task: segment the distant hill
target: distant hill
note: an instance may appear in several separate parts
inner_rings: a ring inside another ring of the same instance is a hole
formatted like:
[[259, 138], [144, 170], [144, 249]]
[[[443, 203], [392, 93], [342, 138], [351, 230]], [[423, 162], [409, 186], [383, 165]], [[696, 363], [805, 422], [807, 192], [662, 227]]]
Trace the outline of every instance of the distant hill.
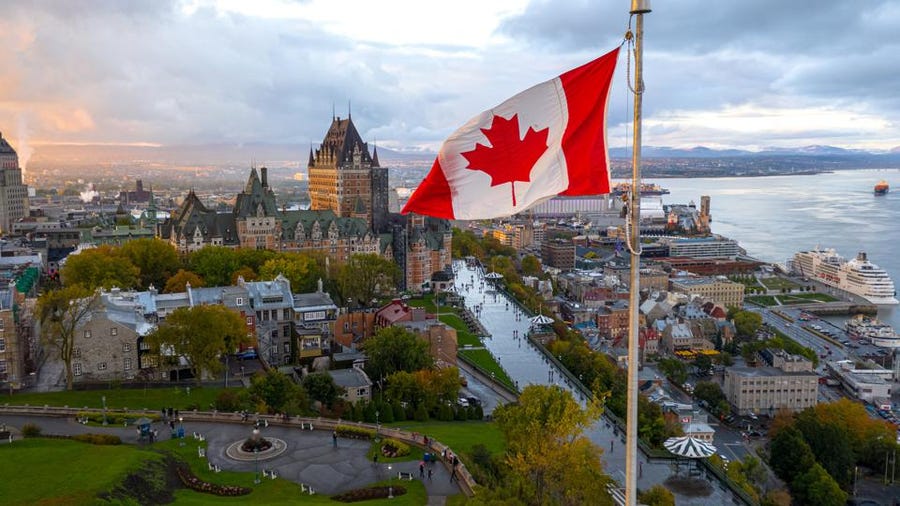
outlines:
[[[146, 163], [179, 166], [208, 166], [219, 165], [248, 166], [252, 164], [258, 166], [305, 168], [308, 159], [310, 146], [296, 144], [248, 143], [156, 146], [105, 145], [48, 145], [36, 146], [28, 165], [70, 165], [74, 166]], [[690, 148], [680, 148], [644, 146], [641, 153], [644, 158], [679, 158], [710, 159], [723, 158], [820, 157], [828, 159], [858, 158], [874, 162], [885, 160], [893, 163], [900, 162], [900, 146], [886, 152], [873, 152], [819, 145], [792, 148], [768, 148], [757, 152], [737, 149], [718, 150], [702, 146]], [[378, 155], [383, 165], [431, 164], [437, 153], [415, 150], [395, 150], [378, 146]], [[630, 159], [631, 153], [629, 148], [618, 147], [610, 149], [611, 159]]]

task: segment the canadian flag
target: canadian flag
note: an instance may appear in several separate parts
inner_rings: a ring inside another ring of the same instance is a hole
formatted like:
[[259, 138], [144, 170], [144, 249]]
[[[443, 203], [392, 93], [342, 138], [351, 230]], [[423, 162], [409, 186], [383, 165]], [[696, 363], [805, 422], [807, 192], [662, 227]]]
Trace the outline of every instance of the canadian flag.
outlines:
[[451, 135], [443, 144], [430, 172], [411, 196], [402, 211], [449, 219], [489, 219], [520, 213], [555, 195], [594, 195], [610, 193], [609, 164], [606, 139], [606, 109], [619, 48], [606, 55], [520, 93], [473, 118]]

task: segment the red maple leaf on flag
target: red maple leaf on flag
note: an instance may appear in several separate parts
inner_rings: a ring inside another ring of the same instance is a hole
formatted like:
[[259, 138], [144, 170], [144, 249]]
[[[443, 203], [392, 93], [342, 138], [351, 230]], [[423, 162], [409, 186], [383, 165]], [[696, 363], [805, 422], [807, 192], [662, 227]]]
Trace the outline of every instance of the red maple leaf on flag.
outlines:
[[546, 150], [549, 127], [537, 132], [530, 126], [523, 139], [519, 139], [519, 124], [517, 114], [508, 119], [494, 115], [490, 128], [481, 128], [482, 132], [490, 142], [490, 147], [477, 143], [474, 150], [460, 153], [469, 162], [466, 168], [473, 170], [480, 170], [491, 176], [491, 187], [510, 182], [512, 188], [512, 203], [516, 205], [514, 181], [529, 182], [532, 167]]

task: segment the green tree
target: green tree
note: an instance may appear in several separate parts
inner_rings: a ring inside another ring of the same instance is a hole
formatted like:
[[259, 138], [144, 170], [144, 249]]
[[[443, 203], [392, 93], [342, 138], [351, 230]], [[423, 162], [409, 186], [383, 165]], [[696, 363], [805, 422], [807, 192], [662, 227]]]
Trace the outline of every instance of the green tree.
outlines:
[[166, 281], [164, 291], [166, 293], [180, 293], [186, 291], [187, 284], [190, 283], [192, 288], [199, 288], [205, 286], [202, 278], [193, 272], [180, 269], [176, 273]]
[[334, 381], [331, 375], [327, 373], [312, 373], [305, 376], [301, 383], [303, 387], [312, 399], [320, 402], [327, 407], [331, 407], [336, 399], [340, 396], [341, 390]]
[[296, 384], [289, 376], [275, 370], [271, 370], [265, 373], [259, 373], [253, 376], [249, 390], [251, 398], [256, 404], [258, 409], [271, 413], [281, 412], [291, 415], [307, 413], [309, 403], [307, 393], [301, 386]]
[[139, 271], [126, 256], [121, 255], [117, 249], [107, 245], [102, 245], [96, 248], [86, 249], [77, 254], [72, 254], [67, 257], [64, 265], [61, 270], [61, 278], [65, 286], [78, 284], [90, 290], [101, 287], [109, 289], [113, 287], [130, 288], [138, 286], [138, 279]]
[[523, 276], [538, 276], [542, 274], [542, 268], [540, 260], [533, 255], [529, 254], [522, 258], [521, 263], [521, 268]]
[[698, 382], [694, 388], [694, 395], [698, 400], [702, 400], [706, 402], [710, 409], [718, 406], [720, 402], [726, 400], [726, 398], [720, 386], [716, 383], [707, 381]]
[[394, 263], [376, 254], [353, 254], [340, 269], [338, 275], [338, 283], [341, 295], [348, 304], [355, 306], [367, 307], [382, 294], [392, 294], [396, 292], [397, 283], [401, 274], [399, 267]]
[[708, 355], [704, 353], [698, 354], [693, 362], [693, 366], [696, 368], [699, 373], [704, 374], [708, 373], [712, 366], [712, 358]]
[[681, 361], [674, 358], [667, 358], [659, 360], [658, 364], [659, 370], [667, 377], [679, 385], [684, 383], [687, 379], [687, 366]]
[[198, 384], [206, 373], [217, 374], [223, 369], [219, 357], [224, 353], [232, 353], [239, 345], [249, 343], [246, 325], [243, 318], [238, 312], [221, 305], [201, 305], [188, 308], [179, 308], [172, 312], [160, 326], [148, 336], [148, 342], [152, 350], [161, 356], [169, 353], [187, 358]]
[[434, 360], [429, 353], [428, 343], [411, 332], [399, 327], [387, 327], [378, 331], [375, 335], [364, 342], [362, 347], [368, 358], [366, 366], [366, 371], [372, 379], [386, 377], [397, 371], [413, 372], [422, 369], [433, 367]]
[[518, 495], [517, 499], [527, 504], [613, 504], [605, 486], [610, 481], [602, 470], [600, 459], [601, 450], [583, 434], [600, 417], [601, 409], [595, 401], [583, 409], [569, 392], [554, 386], [529, 385], [522, 392], [517, 403], [504, 405], [495, 410], [494, 418], [507, 440], [507, 462], [511, 468], [509, 490], [514, 490]]
[[770, 447], [770, 465], [777, 476], [789, 484], [800, 474], [808, 470], [815, 463], [815, 458], [811, 449], [804, 439], [802, 433], [793, 426], [788, 426], [778, 432], [771, 442]]
[[649, 506], [675, 506], [675, 499], [674, 494], [661, 485], [656, 485], [643, 492], [638, 492], [638, 499], [640, 503]]
[[154, 238], [142, 238], [125, 243], [120, 249], [120, 253], [129, 259], [132, 264], [139, 269], [140, 289], [147, 289], [152, 285], [159, 289], [163, 287], [168, 279], [178, 271], [181, 266], [181, 262], [177, 252], [171, 244], [162, 240]]
[[315, 291], [318, 279], [322, 277], [323, 273], [319, 269], [315, 259], [303, 253], [284, 253], [265, 262], [259, 269], [260, 279], [273, 279], [280, 274], [289, 280], [291, 284], [292, 291], [296, 293], [306, 293]]
[[738, 335], [748, 337], [754, 336], [762, 324], [762, 317], [760, 314], [750, 311], [737, 311], [734, 315], [733, 319], [736, 331]]
[[840, 485], [845, 487], [850, 484], [855, 461], [855, 453], [851, 441], [851, 437], [846, 428], [832, 421], [816, 419], [814, 409], [799, 413], [795, 425], [803, 434], [817, 460], [825, 469]]
[[74, 353], [74, 341], [76, 333], [91, 314], [98, 298], [97, 294], [77, 284], [57, 290], [52, 290], [40, 296], [37, 303], [36, 312], [40, 324], [42, 341], [57, 351], [59, 359], [63, 361], [65, 368], [67, 390], [72, 390], [74, 381], [72, 366], [72, 361]]
[[190, 254], [188, 261], [190, 270], [196, 273], [204, 279], [208, 286], [226, 286], [230, 284], [233, 272], [237, 270], [241, 267], [238, 256], [235, 250], [221, 246], [208, 246]]
[[809, 469], [797, 476], [790, 486], [799, 504], [821, 506], [842, 506], [846, 503], [847, 495], [839, 485], [819, 463], [815, 463]]

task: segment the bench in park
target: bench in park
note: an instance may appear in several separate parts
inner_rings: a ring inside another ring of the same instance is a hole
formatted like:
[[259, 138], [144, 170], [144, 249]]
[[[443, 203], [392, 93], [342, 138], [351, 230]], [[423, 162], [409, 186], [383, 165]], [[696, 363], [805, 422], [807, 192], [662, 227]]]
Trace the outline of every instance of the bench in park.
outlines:
[[300, 427], [301, 430], [314, 430], [313, 424], [310, 422], [301, 422]]
[[312, 487], [303, 483], [300, 483], [301, 487], [301, 492], [304, 493], [308, 493], [309, 495], [313, 495], [316, 493], [315, 492]]
[[202, 447], [198, 447], [198, 456], [199, 458], [203, 458], [206, 457], [206, 449]]
[[217, 473], [221, 472], [221, 468], [217, 465], [213, 464], [210, 462], [208, 462], [208, 469]]
[[398, 472], [398, 479], [403, 480], [411, 481], [415, 478], [413, 478], [413, 474], [408, 472]]
[[273, 469], [263, 469], [263, 476], [274, 480], [275, 479], [277, 478], [277, 473], [278, 472]]

